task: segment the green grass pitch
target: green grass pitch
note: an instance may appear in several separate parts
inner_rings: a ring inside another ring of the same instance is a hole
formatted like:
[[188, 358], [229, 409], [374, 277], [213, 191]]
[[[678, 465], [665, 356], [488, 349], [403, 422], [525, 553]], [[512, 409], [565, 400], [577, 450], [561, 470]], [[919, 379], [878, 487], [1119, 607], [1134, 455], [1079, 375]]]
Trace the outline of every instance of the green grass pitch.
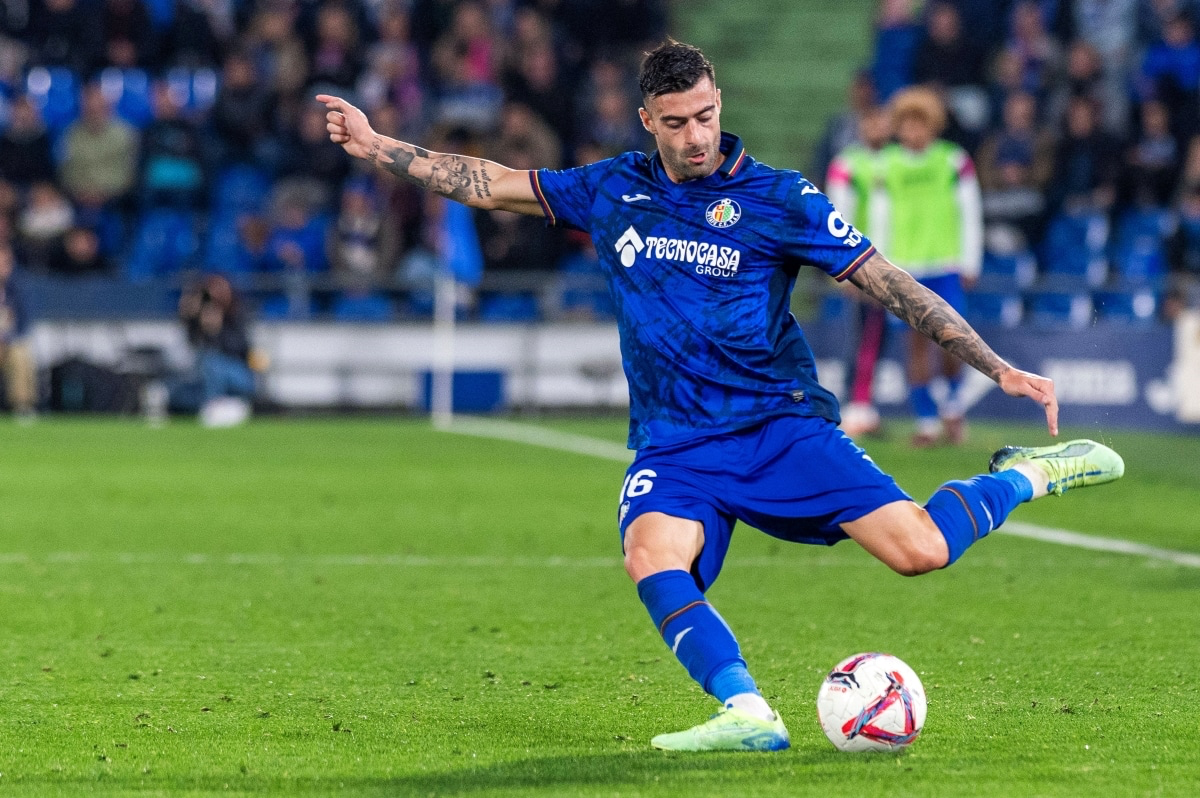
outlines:
[[[181, 421], [155, 431], [133, 422], [45, 420], [30, 428], [0, 425], [0, 795], [211, 794], [479, 796], [1194, 795], [1200, 793], [1200, 569], [1147, 558], [1089, 551], [996, 534], [950, 569], [916, 579], [901, 579], [848, 542], [829, 549], [784, 545], [743, 527], [711, 597], [737, 632], [753, 672], [790, 726], [794, 748], [778, 755], [677, 755], [650, 750], [649, 737], [700, 722], [714, 709], [658, 639], [620, 566], [614, 514], [624, 466], [617, 462], [512, 443], [438, 433], [419, 420], [259, 421], [235, 430], [209, 431]], [[1126, 455], [1128, 475], [1119, 483], [1021, 507], [1016, 520], [1200, 553], [1200, 439], [1113, 433], [1102, 436]], [[923, 736], [903, 755], [843, 755], [829, 747], [815, 720], [814, 698], [822, 673], [841, 658], [861, 650], [889, 650], [923, 674], [930, 712]], [[1046, 440], [1040, 430], [977, 427], [966, 449], [911, 452], [897, 440], [867, 443], [872, 456], [921, 501], [943, 480], [978, 472], [999, 444]], [[624, 436], [621, 422], [575, 420], [551, 425], [616, 442]]]

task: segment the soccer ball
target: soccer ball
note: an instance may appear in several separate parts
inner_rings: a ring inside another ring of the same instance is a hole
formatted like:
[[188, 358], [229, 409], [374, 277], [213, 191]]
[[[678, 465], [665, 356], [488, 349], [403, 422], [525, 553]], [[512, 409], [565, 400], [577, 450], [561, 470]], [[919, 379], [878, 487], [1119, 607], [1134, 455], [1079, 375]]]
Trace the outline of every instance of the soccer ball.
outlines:
[[861, 653], [839, 662], [824, 679], [817, 696], [818, 719], [825, 734], [837, 749], [848, 752], [872, 751], [895, 752], [904, 749], [916, 739], [924, 724], [927, 706], [925, 691], [916, 673], [896, 656], [879, 653]]

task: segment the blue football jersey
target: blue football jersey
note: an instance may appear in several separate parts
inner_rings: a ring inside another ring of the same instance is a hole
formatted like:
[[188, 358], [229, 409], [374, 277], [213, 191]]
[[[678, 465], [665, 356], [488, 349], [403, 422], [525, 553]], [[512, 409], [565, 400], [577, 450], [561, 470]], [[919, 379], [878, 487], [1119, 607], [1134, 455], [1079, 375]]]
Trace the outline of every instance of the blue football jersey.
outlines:
[[706, 178], [675, 184], [667, 175], [658, 156], [632, 152], [576, 169], [530, 171], [532, 185], [549, 223], [576, 227], [591, 234], [616, 307], [624, 367], [631, 399], [629, 448], [671, 445], [702, 436], [738, 430], [779, 414], [811, 415], [839, 421], [836, 398], [818, 383], [813, 353], [788, 306], [799, 268], [808, 263], [843, 281], [875, 251], [866, 238], [843, 220], [826, 197], [798, 172], [768, 167], [747, 155], [739, 137], [722, 133], [721, 148], [726, 157], [720, 169]]

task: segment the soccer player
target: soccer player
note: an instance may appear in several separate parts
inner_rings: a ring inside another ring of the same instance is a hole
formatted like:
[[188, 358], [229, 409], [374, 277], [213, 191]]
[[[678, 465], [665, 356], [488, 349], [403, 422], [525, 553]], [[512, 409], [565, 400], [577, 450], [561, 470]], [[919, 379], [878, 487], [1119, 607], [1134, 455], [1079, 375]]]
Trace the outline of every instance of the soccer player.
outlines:
[[[884, 229], [890, 258], [960, 313], [965, 309], [965, 289], [979, 276], [982, 259], [982, 209], [979, 184], [971, 158], [959, 146], [938, 137], [946, 125], [946, 109], [937, 94], [927, 87], [911, 87], [896, 94], [891, 101], [892, 120], [898, 142], [885, 147], [880, 156], [881, 181], [883, 188], [873, 231], [878, 239]], [[908, 368], [909, 396], [918, 427], [912, 440], [913, 446], [926, 447], [939, 443], [944, 433], [948, 443], [961, 444], [965, 434], [965, 410], [960, 395], [963, 379], [963, 359], [951, 349], [938, 352], [926, 336], [910, 332], [908, 339]], [[929, 386], [938, 375], [945, 377], [949, 390], [941, 407], [935, 402]]]
[[905, 321], [999, 383], [1008, 395], [1031, 398], [1043, 406], [1050, 432], [1057, 435], [1057, 404], [1051, 380], [1015, 368], [996, 355], [949, 305], [885, 259], [800, 173], [767, 167], [749, 156], [740, 140], [720, 128], [721, 97], [710, 62], [694, 47], [668, 40], [645, 57], [640, 76], [642, 123], [657, 141], [656, 154], [631, 153], [570, 170], [515, 171], [479, 158], [433, 152], [374, 133], [364, 114], [339, 97], [323, 95], [331, 138], [348, 152], [419, 186], [475, 207], [523, 212], [590, 231], [614, 296], [631, 405], [629, 445], [638, 452], [624, 479], [617, 515], [628, 573], [660, 634], [691, 676], [722, 704], [719, 713], [693, 729], [656, 736], [651, 745], [668, 750], [778, 750], [790, 745], [786, 726], [760, 694], [730, 629], [703, 596], [720, 571], [737, 519], [784, 540], [822, 545], [851, 538], [895, 571], [912, 576], [948, 566], [1025, 500], [1119, 478], [1124, 466], [1116, 452], [1088, 440], [1037, 448], [1005, 448], [992, 457], [991, 473], [943, 485], [923, 508], [915, 503], [839, 429], [836, 399], [816, 380], [813, 355], [787, 306], [798, 270], [806, 264], [853, 283]]

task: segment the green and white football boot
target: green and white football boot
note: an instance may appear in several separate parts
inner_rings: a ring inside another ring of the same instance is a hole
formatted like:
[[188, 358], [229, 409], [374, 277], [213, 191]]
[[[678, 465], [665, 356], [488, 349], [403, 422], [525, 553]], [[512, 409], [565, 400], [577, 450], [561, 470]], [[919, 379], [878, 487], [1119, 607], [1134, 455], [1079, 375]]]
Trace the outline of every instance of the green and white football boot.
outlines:
[[1120, 455], [1109, 447], [1088, 439], [1080, 439], [1058, 444], [1041, 447], [1005, 447], [994, 453], [989, 463], [989, 471], [994, 473], [1011, 469], [1019, 464], [1027, 464], [1046, 474], [1048, 479], [1047, 492], [1062, 496], [1068, 489], [1104, 484], [1118, 479], [1124, 474], [1124, 462]]
[[739, 708], [728, 708], [721, 710], [704, 723], [684, 731], [659, 735], [652, 739], [651, 744], [654, 748], [672, 751], [773, 751], [787, 749], [790, 745], [789, 734], [779, 714], [775, 713], [775, 720], [768, 721]]

